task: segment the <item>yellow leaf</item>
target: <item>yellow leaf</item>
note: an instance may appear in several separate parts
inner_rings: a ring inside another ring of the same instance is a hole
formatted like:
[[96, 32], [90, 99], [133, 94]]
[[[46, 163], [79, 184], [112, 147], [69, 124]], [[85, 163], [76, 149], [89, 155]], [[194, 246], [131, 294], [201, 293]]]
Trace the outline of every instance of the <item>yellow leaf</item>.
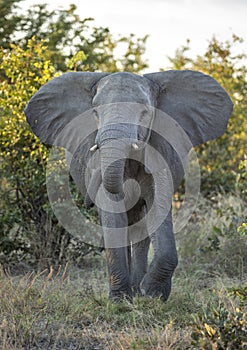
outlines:
[[206, 323], [204, 323], [204, 326], [209, 336], [212, 337], [215, 335], [216, 331], [215, 329], [214, 329]]

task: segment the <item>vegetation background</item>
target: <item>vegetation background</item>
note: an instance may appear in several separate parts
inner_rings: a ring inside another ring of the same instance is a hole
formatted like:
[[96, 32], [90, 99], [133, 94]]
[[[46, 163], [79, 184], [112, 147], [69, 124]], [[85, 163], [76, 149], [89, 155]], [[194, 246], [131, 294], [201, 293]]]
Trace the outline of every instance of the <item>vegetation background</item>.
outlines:
[[[211, 38], [205, 54], [192, 59], [189, 55], [189, 41], [170, 58], [170, 66], [163, 69], [192, 69], [201, 71], [214, 77], [228, 92], [234, 104], [234, 110], [226, 133], [221, 138], [196, 148], [202, 171], [201, 196], [197, 207], [187, 227], [176, 235], [180, 263], [175, 275], [172, 295], [167, 303], [163, 304], [158, 300], [135, 299], [133, 305], [126, 303], [114, 305], [108, 302], [104, 253], [65, 232], [56, 219], [49, 205], [45, 182], [45, 171], [49, 148], [41, 144], [28, 128], [23, 111], [31, 96], [44, 84], [53, 77], [67, 71], [125, 71], [140, 73], [149, 66], [143, 57], [148, 36], [139, 38], [132, 34], [126, 37], [114, 38], [109, 28], [94, 27], [92, 18], [81, 19], [77, 14], [75, 4], [68, 8], [50, 11], [46, 5], [42, 4], [31, 7], [25, 12], [21, 12], [18, 6], [21, 0], [0, 0], [0, 86], [1, 146], [0, 261], [0, 346], [4, 349], [209, 349], [243, 349], [247, 347], [246, 332], [246, 302], [247, 298], [246, 269], [247, 251], [246, 247], [247, 231], [246, 195], [247, 191], [247, 142], [246, 55], [233, 55], [235, 45], [244, 41], [235, 34], [225, 42], [221, 42], [215, 37]], [[83, 213], [90, 220], [97, 220], [93, 210], [86, 210], [83, 206], [83, 198], [73, 189], [75, 198]], [[183, 197], [183, 187], [174, 198], [174, 209], [178, 208]], [[120, 57], [115, 54], [119, 45], [126, 50]]]

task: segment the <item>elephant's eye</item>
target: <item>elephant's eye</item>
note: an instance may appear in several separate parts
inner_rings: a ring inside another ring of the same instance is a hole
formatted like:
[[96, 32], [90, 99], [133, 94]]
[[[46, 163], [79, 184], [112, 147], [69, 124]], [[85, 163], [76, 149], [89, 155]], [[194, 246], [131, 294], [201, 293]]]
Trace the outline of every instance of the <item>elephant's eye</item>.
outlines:
[[146, 109], [142, 111], [140, 117], [141, 120], [145, 119], [148, 115], [148, 111]]
[[99, 120], [99, 116], [97, 111], [94, 107], [93, 109], [93, 114], [96, 119], [97, 123]]

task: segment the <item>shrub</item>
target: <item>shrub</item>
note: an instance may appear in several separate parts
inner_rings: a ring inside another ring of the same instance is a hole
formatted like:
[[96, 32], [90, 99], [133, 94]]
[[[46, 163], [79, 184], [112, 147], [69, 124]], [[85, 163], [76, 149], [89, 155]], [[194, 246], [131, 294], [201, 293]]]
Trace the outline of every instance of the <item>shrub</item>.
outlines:
[[199, 313], [195, 315], [193, 320], [192, 345], [198, 348], [208, 350], [219, 349], [217, 350], [229, 349], [227, 350], [245, 349], [247, 345], [247, 341], [246, 337], [247, 331], [247, 314], [246, 310], [247, 292], [247, 284], [243, 287], [241, 286], [229, 289], [226, 296], [220, 300], [218, 305], [214, 308], [209, 304], [204, 313]]

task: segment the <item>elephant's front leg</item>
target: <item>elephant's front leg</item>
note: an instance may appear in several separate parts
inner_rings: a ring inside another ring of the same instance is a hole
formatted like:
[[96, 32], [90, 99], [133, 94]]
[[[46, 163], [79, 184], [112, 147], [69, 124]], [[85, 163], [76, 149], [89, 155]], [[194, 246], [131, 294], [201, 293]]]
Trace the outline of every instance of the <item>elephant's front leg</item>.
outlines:
[[160, 297], [164, 302], [168, 299], [171, 289], [171, 281], [173, 273], [176, 267], [178, 262], [172, 223], [172, 216], [170, 211], [165, 220], [156, 231], [156, 232], [151, 235], [151, 239], [154, 250], [154, 257], [150, 265], [149, 269], [147, 273], [144, 277], [142, 281], [140, 286], [141, 290], [144, 295]]
[[109, 298], [118, 301], [124, 299], [131, 300], [132, 298], [131, 285], [130, 287], [129, 269], [127, 259], [127, 250], [125, 246], [120, 248], [107, 248], [105, 250], [109, 276]]
[[[131, 282], [134, 294], [136, 294], [141, 295], [140, 284], [143, 278], [147, 272], [148, 260], [148, 253], [150, 242], [150, 238], [148, 237], [144, 237], [138, 242], [133, 244], [132, 247], [131, 273]], [[142, 230], [142, 237], [143, 235], [144, 234]]]
[[109, 276], [109, 286], [110, 290], [109, 297], [115, 300], [120, 300], [124, 298], [131, 299], [132, 297], [129, 269], [128, 248], [129, 243], [128, 240], [128, 223], [127, 216], [124, 205], [118, 195], [109, 195], [112, 203], [108, 208], [109, 211], [105, 211], [101, 210], [99, 213], [103, 231], [105, 251]]

